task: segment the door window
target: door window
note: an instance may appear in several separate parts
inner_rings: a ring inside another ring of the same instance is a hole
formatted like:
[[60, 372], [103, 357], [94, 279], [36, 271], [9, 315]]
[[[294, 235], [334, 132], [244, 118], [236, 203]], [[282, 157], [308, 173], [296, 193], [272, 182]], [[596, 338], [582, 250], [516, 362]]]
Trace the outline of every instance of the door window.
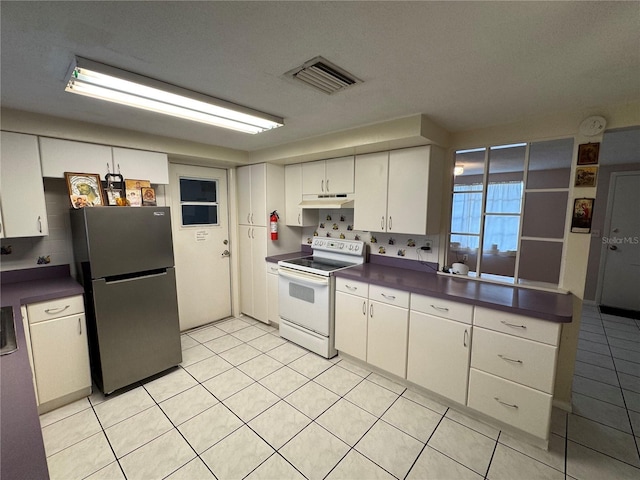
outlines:
[[215, 226], [219, 225], [218, 214], [218, 187], [217, 180], [205, 179], [200, 179], [180, 177], [180, 198], [182, 226], [202, 226], [204, 225]]

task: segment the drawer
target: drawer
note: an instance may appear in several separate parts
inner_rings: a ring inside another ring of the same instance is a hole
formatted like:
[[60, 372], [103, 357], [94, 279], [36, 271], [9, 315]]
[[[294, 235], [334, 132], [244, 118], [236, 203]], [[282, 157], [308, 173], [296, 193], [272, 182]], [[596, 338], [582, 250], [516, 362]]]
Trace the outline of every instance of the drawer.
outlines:
[[27, 314], [30, 324], [36, 323], [41, 321], [73, 315], [81, 313], [84, 313], [84, 303], [82, 294], [75, 296], [67, 297], [29, 304], [27, 306]]
[[474, 328], [474, 336], [473, 340], [471, 366], [475, 368], [536, 389], [552, 394], [554, 388], [557, 348], [552, 346], [480, 328]]
[[552, 404], [552, 395], [541, 392], [474, 369], [470, 370], [468, 401], [468, 406], [473, 409], [544, 440], [548, 440], [550, 427], [550, 420]]
[[417, 294], [411, 294], [411, 310], [433, 315], [470, 324], [472, 324], [473, 306], [466, 304], [444, 299]]
[[560, 331], [561, 325], [557, 323], [509, 313], [503, 311], [493, 310], [481, 307], [475, 307], [474, 316], [474, 325], [520, 337], [556, 346], [559, 344]]
[[405, 291], [376, 285], [369, 285], [369, 299], [383, 303], [405, 308], [409, 308], [409, 303], [410, 293]]
[[340, 278], [336, 278], [336, 290], [339, 291], [367, 298], [369, 290], [369, 284], [365, 282], [343, 278], [339, 277]]
[[266, 270], [268, 274], [278, 275], [278, 264], [273, 262], [266, 262]]

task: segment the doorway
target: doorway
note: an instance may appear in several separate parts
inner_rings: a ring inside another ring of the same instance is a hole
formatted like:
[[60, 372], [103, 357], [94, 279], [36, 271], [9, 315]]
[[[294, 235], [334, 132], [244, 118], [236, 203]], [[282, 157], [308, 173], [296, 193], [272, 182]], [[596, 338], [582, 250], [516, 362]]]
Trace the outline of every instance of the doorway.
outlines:
[[178, 302], [181, 332], [231, 316], [231, 294], [229, 228], [229, 215], [227, 171], [223, 169], [175, 164], [170, 164], [170, 196]]
[[603, 312], [608, 306], [612, 313], [617, 309], [640, 313], [640, 296], [638, 296], [638, 285], [640, 285], [640, 211], [638, 207], [640, 203], [640, 172], [612, 172], [607, 207], [605, 234], [602, 239], [604, 249], [602, 257], [599, 294], [599, 303]]

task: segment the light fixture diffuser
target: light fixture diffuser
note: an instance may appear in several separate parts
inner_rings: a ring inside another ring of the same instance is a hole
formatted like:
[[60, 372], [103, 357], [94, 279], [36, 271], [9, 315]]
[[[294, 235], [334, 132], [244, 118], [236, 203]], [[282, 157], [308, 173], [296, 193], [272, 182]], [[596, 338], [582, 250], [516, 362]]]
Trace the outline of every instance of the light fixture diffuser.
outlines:
[[75, 57], [68, 76], [66, 91], [145, 110], [252, 134], [284, 126], [284, 119], [202, 94], [80, 57]]

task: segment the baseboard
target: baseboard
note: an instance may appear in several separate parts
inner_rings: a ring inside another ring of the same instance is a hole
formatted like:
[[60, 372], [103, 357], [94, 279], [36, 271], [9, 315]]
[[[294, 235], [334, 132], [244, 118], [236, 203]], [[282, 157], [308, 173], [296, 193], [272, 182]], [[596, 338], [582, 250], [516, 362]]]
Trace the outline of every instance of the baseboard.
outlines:
[[553, 399], [552, 406], [560, 409], [569, 413], [572, 413], [572, 405], [570, 402], [562, 401], [555, 399]]

